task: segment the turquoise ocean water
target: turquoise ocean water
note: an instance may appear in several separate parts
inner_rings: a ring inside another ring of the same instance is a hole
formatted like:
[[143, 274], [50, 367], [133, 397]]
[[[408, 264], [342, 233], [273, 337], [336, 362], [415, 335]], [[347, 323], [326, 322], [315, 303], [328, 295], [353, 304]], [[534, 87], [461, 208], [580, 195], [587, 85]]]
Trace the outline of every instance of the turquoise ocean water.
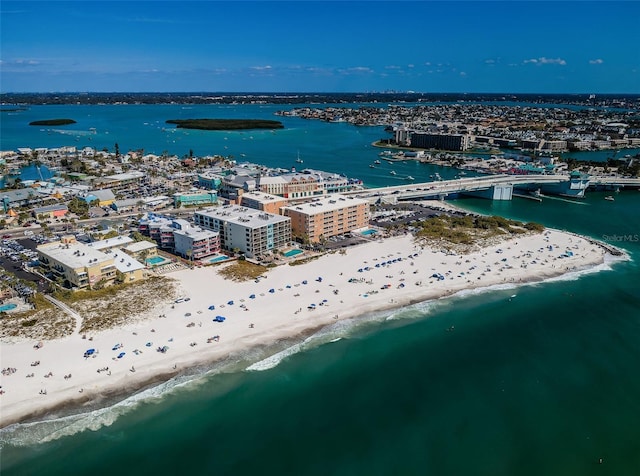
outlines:
[[[337, 324], [299, 343], [290, 342], [237, 357], [98, 409], [87, 410], [84, 414], [13, 426], [1, 431], [1, 471], [3, 475], [138, 474], [345, 475], [640, 475], [640, 191], [618, 193], [612, 203], [595, 191], [578, 203], [552, 198], [540, 203], [519, 199], [507, 203], [465, 199], [455, 202], [470, 210], [538, 222], [598, 238], [626, 249], [634, 260], [542, 284], [474, 292]], [[299, 151], [304, 165], [361, 178], [370, 186], [396, 183], [386, 170], [367, 167], [378, 155], [369, 144], [384, 135], [382, 128], [360, 128], [285, 118], [286, 130], [274, 132], [212, 133], [162, 131], [161, 120], [182, 117], [271, 117], [276, 106], [181, 107], [175, 106], [43, 106], [27, 110], [23, 116], [2, 116], [2, 148], [72, 145], [145, 149], [158, 153], [228, 154], [273, 166], [292, 167]], [[65, 116], [78, 120], [78, 130], [97, 128], [92, 141], [26, 127], [30, 120]], [[445, 178], [456, 172], [411, 162], [393, 165], [397, 171], [425, 180], [437, 170]]]

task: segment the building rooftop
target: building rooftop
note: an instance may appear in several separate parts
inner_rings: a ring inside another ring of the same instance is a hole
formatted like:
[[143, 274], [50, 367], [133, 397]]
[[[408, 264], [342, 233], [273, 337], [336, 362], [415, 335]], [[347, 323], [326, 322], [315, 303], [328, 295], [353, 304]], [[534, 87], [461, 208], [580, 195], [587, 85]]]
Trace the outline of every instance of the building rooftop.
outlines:
[[55, 242], [38, 246], [36, 250], [69, 267], [75, 269], [95, 266], [99, 264], [108, 262], [113, 258], [98, 250], [81, 243], [75, 242], [69, 243]]
[[132, 253], [137, 253], [146, 250], [150, 249], [157, 248], [157, 244], [146, 240], [141, 241], [132, 243], [123, 248], [123, 249]]
[[192, 227], [185, 230], [174, 230], [174, 234], [177, 235], [187, 236], [194, 241], [209, 239], [220, 234], [217, 232], [202, 229], [198, 227]]
[[133, 258], [129, 255], [119, 250], [111, 250], [110, 255], [114, 260], [114, 264], [119, 271], [125, 273], [145, 268], [145, 266]]
[[273, 214], [237, 205], [227, 205], [220, 207], [196, 212], [196, 214], [210, 217], [229, 222], [238, 223], [251, 228], [258, 228], [266, 225], [279, 223], [291, 220], [287, 217]]
[[242, 200], [246, 199], [253, 200], [263, 203], [269, 203], [287, 201], [283, 197], [270, 194], [262, 192], [255, 191], [251, 192], [247, 192], [242, 195]]
[[116, 237], [110, 238], [103, 240], [95, 241], [86, 245], [92, 248], [98, 250], [103, 250], [112, 248], [117, 247], [122, 247], [128, 245], [134, 241], [129, 237], [120, 235]]
[[309, 202], [283, 207], [283, 209], [296, 211], [311, 215], [338, 210], [347, 207], [370, 203], [366, 200], [337, 194], [334, 194]]

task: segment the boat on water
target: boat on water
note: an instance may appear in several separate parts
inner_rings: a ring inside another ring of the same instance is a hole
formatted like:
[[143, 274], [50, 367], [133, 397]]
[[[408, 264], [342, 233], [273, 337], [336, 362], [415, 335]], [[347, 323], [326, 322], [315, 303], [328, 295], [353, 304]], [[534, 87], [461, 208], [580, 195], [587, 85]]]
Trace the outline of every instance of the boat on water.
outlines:
[[370, 164], [369, 167], [371, 168], [375, 168], [374, 164]]
[[374, 162], [374, 164], [381, 164], [381, 161], [376, 159]]
[[413, 176], [409, 175], [406, 178], [406, 180], [410, 180], [411, 181], [415, 180], [415, 178]]
[[392, 170], [390, 172], [391, 175], [396, 175], [396, 172]]
[[615, 200], [613, 196], [605, 196], [605, 200], [612, 201], [614, 201]]

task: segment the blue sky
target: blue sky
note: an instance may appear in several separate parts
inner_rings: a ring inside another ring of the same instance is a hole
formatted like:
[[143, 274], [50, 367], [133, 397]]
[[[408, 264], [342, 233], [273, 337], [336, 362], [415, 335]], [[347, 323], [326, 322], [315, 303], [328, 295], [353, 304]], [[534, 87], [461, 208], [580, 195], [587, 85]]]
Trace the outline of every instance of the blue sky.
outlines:
[[332, 92], [406, 91], [433, 92], [640, 93], [640, 2], [591, 1], [571, 2], [539, 1], [446, 1], [375, 1], [359, 2], [337, 1], [242, 1], [226, 2], [204, 1], [47, 1], [43, 2], [2, 0], [0, 38], [0, 92], [150, 91], [155, 92], [177, 91]]

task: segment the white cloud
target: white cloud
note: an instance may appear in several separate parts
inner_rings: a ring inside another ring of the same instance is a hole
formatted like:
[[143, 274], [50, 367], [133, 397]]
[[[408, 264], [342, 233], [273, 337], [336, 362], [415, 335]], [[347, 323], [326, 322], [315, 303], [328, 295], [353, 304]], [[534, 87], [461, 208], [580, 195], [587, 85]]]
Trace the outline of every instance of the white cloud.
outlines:
[[602, 64], [604, 61], [602, 59], [598, 58], [599, 59], [589, 60], [589, 64]]
[[549, 64], [554, 64], [561, 65], [563, 66], [567, 64], [565, 60], [560, 58], [551, 58], [541, 57], [539, 58], [535, 58], [524, 60], [525, 65], [526, 64], [534, 64], [538, 65]]
[[353, 67], [341, 69], [340, 68], [339, 72], [345, 74], [353, 74], [368, 73], [372, 73], [374, 72], [371, 68], [358, 66], [359, 67]]

